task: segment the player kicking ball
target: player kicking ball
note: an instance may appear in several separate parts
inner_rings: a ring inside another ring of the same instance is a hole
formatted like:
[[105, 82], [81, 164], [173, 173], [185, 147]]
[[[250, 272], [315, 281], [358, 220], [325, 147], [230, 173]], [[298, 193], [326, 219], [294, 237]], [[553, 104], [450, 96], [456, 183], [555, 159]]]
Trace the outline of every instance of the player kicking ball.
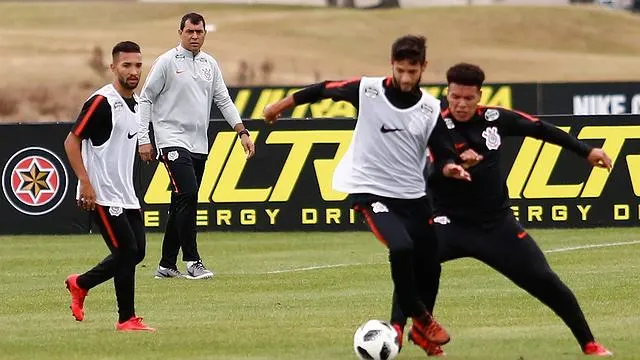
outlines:
[[[586, 160], [590, 165], [610, 170], [612, 166], [611, 160], [602, 149], [594, 148], [559, 129], [524, 113], [498, 108], [477, 106], [481, 96], [481, 88], [485, 78], [484, 72], [476, 65], [462, 63], [451, 67], [447, 73], [448, 90], [447, 99], [450, 106], [441, 112], [451, 137], [474, 181], [470, 182], [445, 178], [435, 171], [429, 178], [429, 190], [433, 197], [435, 215], [432, 219], [438, 239], [438, 257], [440, 263], [465, 257], [473, 258], [483, 262], [499, 272], [554, 311], [571, 330], [584, 354], [598, 356], [612, 356], [611, 352], [596, 341], [575, 296], [550, 267], [543, 253], [534, 240], [516, 219], [510, 207], [506, 178], [501, 171], [500, 164], [502, 138], [509, 136], [531, 137], [558, 145], [573, 152]], [[409, 340], [420, 346], [431, 356], [443, 356], [444, 352], [441, 347], [416, 333], [408, 332]], [[391, 322], [401, 334], [406, 320], [397, 302], [393, 306]], [[430, 302], [425, 303], [428, 311], [432, 311], [436, 300], [434, 296]], [[436, 289], [430, 293], [438, 294]]]

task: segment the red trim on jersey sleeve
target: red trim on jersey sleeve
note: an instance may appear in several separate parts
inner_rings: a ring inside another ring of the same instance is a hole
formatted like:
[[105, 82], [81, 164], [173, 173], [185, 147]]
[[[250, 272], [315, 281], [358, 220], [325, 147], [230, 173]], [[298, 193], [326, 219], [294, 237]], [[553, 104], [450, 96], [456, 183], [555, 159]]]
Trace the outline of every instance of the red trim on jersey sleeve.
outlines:
[[514, 110], [510, 110], [513, 112], [523, 117], [524, 118], [533, 122], [535, 122], [539, 121], [539, 119], [529, 114], [520, 111]]
[[342, 81], [339, 81], [327, 82], [325, 86], [326, 89], [343, 87], [349, 84], [354, 83], [360, 80], [362, 78], [358, 77]]
[[100, 104], [103, 99], [105, 99], [105, 97], [101, 95], [97, 95], [91, 104], [87, 112], [78, 124], [77, 128], [72, 132], [77, 136], [81, 136], [82, 133], [88, 122], [93, 114]]

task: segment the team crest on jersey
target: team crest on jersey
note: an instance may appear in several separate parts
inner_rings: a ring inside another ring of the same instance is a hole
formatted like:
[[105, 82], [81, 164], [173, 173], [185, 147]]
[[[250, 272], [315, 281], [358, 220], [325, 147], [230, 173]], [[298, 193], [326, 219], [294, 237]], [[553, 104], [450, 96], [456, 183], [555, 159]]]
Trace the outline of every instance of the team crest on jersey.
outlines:
[[483, 131], [482, 136], [486, 141], [485, 143], [488, 149], [491, 150], [496, 150], [500, 147], [501, 143], [501, 138], [498, 132], [498, 131], [497, 127], [488, 127]]
[[116, 217], [122, 214], [123, 212], [123, 208], [121, 207], [115, 207], [111, 206], [113, 207], [109, 207], [109, 211], [110, 215]]
[[175, 151], [170, 151], [167, 155], [167, 157], [169, 161], [175, 161], [179, 156], [178, 152], [174, 150]]
[[122, 110], [123, 106], [124, 106], [122, 102], [120, 101], [116, 101], [118, 102], [115, 102], [113, 106], [116, 111]]
[[2, 174], [2, 189], [7, 200], [15, 209], [24, 214], [35, 216], [47, 214], [59, 206], [65, 198], [68, 182], [67, 172], [63, 162], [57, 155], [46, 149], [38, 147], [28, 147], [17, 152], [7, 161]]
[[422, 104], [421, 107], [421, 111], [429, 116], [432, 114], [433, 114], [433, 108], [427, 104]]
[[378, 213], [389, 212], [387, 206], [380, 202], [375, 202], [371, 204], [372, 210], [374, 213]]
[[379, 94], [379, 90], [374, 87], [368, 87], [364, 89], [365, 96], [372, 98], [374, 98], [378, 96]]
[[490, 122], [498, 119], [500, 115], [499, 111], [496, 109], [487, 109], [485, 113], [485, 119]]
[[452, 119], [450, 118], [446, 118], [444, 119], [446, 127], [450, 130], [455, 128], [455, 125]]
[[205, 80], [210, 81], [212, 80], [212, 72], [211, 68], [206, 67], [202, 67], [204, 68], [201, 68], [202, 75]]

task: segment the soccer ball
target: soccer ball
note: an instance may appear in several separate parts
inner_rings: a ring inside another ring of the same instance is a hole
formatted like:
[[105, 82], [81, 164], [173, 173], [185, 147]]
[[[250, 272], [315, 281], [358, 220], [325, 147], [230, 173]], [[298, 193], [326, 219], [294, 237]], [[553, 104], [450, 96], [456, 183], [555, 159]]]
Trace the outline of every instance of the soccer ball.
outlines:
[[356, 331], [354, 335], [354, 350], [357, 356], [362, 360], [393, 360], [398, 354], [399, 350], [399, 346], [396, 339], [397, 333], [395, 329], [386, 321], [374, 320], [369, 320], [360, 326]]

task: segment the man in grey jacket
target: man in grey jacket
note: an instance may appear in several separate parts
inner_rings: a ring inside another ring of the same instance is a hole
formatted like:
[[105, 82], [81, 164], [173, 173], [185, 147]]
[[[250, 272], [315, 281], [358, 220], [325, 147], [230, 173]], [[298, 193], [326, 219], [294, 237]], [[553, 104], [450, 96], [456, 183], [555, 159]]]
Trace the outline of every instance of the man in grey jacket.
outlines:
[[206, 34], [204, 17], [195, 13], [183, 15], [178, 33], [181, 41], [178, 46], [166, 52], [157, 58], [141, 91], [140, 97], [138, 142], [140, 156], [143, 161], [153, 160], [154, 152], [149, 135], [149, 122], [153, 123], [154, 136], [159, 158], [167, 169], [171, 182], [172, 189], [170, 209], [162, 246], [162, 257], [155, 274], [156, 278], [169, 278], [182, 276], [176, 266], [178, 253], [181, 247], [187, 271], [185, 277], [193, 279], [211, 278], [214, 274], [204, 266], [197, 249], [196, 226], [197, 195], [202, 178], [209, 148], [207, 133], [213, 101], [217, 106], [230, 126], [237, 132], [248, 159], [255, 154], [254, 145], [229, 94], [220, 69], [214, 58], [200, 50]]

